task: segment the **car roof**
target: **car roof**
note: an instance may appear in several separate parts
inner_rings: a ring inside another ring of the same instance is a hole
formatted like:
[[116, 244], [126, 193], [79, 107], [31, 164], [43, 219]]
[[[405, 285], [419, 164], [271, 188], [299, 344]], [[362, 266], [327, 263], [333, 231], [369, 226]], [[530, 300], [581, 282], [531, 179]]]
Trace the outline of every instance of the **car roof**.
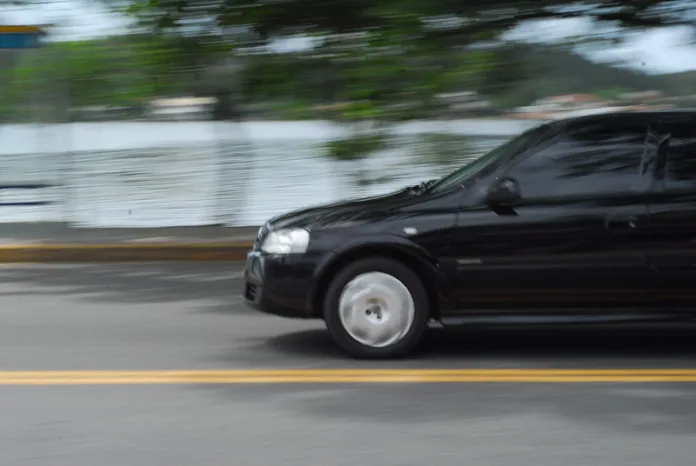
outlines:
[[602, 113], [564, 118], [556, 120], [552, 123], [565, 127], [580, 125], [608, 123], [613, 121], [622, 119], [641, 120], [655, 120], [657, 118], [683, 117], [692, 118], [696, 121], [696, 109], [672, 109], [668, 110], [656, 109], [657, 110], [623, 111], [614, 111]]

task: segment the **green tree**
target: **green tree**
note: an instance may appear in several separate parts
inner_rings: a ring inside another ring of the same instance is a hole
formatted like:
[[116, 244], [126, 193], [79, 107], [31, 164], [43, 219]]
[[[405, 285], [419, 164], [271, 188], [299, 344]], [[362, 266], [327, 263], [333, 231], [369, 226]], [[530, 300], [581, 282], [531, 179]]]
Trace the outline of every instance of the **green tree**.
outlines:
[[[378, 2], [363, 0], [250, 0], [246, 2], [201, 0], [135, 0], [130, 10], [144, 25], [168, 34], [185, 32], [197, 25], [202, 31], [226, 31], [226, 39], [242, 47], [246, 45], [263, 46], [280, 37], [299, 34], [316, 38], [318, 44], [310, 53], [304, 54], [302, 62], [315, 61], [307, 68], [315, 71], [295, 70], [286, 62], [279, 65], [265, 64], [266, 69], [287, 70], [294, 77], [310, 78], [312, 83], [326, 90], [324, 98], [338, 103], [324, 113], [325, 117], [348, 124], [351, 129], [347, 136], [328, 145], [330, 154], [341, 159], [360, 159], [371, 151], [385, 147], [389, 125], [395, 121], [432, 116], [439, 112], [437, 95], [447, 91], [466, 90], [482, 86], [500, 94], [507, 104], [522, 104], [524, 99], [541, 97], [545, 85], [554, 86], [559, 83], [548, 79], [543, 85], [527, 80], [521, 84], [514, 72], [508, 80], [490, 72], [495, 66], [495, 55], [488, 50], [471, 46], [494, 39], [521, 22], [536, 19], [583, 17], [613, 25], [620, 29], [639, 29], [674, 24], [688, 24], [690, 4], [657, 0], [598, 0], [591, 2], [536, 0], [385, 0]], [[292, 92], [303, 97], [310, 94], [298, 88], [297, 81], [289, 77], [285, 83], [272, 73], [266, 76], [247, 74], [257, 93], [278, 96]], [[529, 65], [517, 60], [518, 73], [526, 77], [530, 74]], [[616, 40], [617, 34], [600, 39]], [[564, 87], [573, 87], [567, 79]]]

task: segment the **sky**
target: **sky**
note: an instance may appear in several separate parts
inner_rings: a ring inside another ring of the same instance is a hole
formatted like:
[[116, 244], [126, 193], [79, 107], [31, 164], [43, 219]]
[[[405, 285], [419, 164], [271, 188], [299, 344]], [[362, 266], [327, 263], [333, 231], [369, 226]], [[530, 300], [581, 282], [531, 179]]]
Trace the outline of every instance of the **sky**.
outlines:
[[[650, 31], [634, 35], [624, 45], [583, 53], [590, 59], [600, 61], [621, 61], [632, 68], [637, 68], [648, 73], [666, 73], [696, 70], [696, 47], [694, 43], [694, 33], [684, 26]], [[94, 37], [106, 34], [116, 34], [126, 29], [128, 22], [124, 18], [109, 12], [92, 0], [55, 0], [29, 10], [21, 9], [0, 9], [0, 23], [15, 24], [59, 23], [64, 25], [56, 29], [56, 38], [61, 39], [80, 39]], [[560, 20], [536, 21], [521, 25], [505, 35], [507, 39], [529, 42], [539, 42], [539, 38], [543, 37], [545, 43], [597, 31], [590, 21], [581, 19], [564, 19]], [[279, 51], [308, 47], [309, 41], [301, 37], [276, 44], [273, 48]]]
[[57, 39], [75, 40], [101, 36], [105, 34], [113, 34], [123, 30], [129, 24], [125, 19], [109, 12], [96, 2], [88, 0], [56, 0], [33, 6], [29, 9], [16, 7], [0, 8], [0, 23], [9, 24], [62, 24], [55, 30]]
[[[589, 58], [599, 61], [623, 61], [632, 68], [636, 68], [648, 73], [667, 73], [696, 70], [696, 45], [691, 44], [694, 40], [694, 31], [686, 27], [670, 27], [632, 34], [631, 38], [622, 45], [586, 53]], [[539, 38], [544, 37], [543, 42], [551, 42], [585, 34], [603, 32], [586, 19], [568, 19], [560, 20], [538, 21], [531, 21], [526, 24], [519, 26], [506, 34], [507, 38], [523, 41], [540, 42]], [[606, 27], [603, 31], [612, 31]]]

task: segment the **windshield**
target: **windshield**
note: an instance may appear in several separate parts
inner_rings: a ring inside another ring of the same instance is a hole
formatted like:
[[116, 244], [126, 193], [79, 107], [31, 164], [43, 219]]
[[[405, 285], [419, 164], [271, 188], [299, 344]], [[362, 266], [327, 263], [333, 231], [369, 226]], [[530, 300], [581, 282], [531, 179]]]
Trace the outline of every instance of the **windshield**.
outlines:
[[457, 186], [464, 186], [470, 181], [476, 178], [478, 174], [488, 167], [495, 166], [505, 161], [526, 149], [548, 130], [548, 125], [541, 125], [533, 128], [511, 139], [483, 155], [475, 159], [430, 185], [428, 191], [431, 192], [443, 192]]

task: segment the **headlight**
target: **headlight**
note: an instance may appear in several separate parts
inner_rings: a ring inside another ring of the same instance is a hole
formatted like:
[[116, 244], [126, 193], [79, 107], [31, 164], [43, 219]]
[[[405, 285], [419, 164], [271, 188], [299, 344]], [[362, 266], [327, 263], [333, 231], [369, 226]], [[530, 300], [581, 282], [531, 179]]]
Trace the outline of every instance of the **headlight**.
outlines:
[[283, 229], [269, 232], [262, 244], [260, 249], [264, 252], [271, 254], [300, 254], [307, 251], [309, 240], [309, 232], [304, 229]]

